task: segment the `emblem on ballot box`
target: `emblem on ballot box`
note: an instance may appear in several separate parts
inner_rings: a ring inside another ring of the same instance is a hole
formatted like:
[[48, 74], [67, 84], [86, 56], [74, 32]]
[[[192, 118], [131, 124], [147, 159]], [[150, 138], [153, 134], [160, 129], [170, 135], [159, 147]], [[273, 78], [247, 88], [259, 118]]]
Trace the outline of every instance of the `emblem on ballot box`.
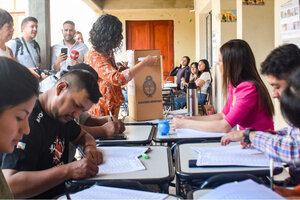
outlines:
[[146, 79], [143, 85], [143, 89], [144, 93], [147, 97], [152, 97], [156, 90], [156, 85], [154, 81], [152, 80], [152, 76], [148, 75], [150, 76], [146, 76]]

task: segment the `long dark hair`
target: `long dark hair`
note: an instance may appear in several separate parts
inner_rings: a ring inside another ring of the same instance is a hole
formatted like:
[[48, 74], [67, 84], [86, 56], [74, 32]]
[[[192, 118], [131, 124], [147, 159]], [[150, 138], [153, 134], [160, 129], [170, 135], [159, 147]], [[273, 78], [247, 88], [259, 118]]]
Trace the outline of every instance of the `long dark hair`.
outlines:
[[281, 96], [280, 102], [281, 110], [283, 117], [290, 123], [299, 128], [300, 128], [300, 122], [299, 118], [300, 114], [300, 108], [299, 104], [300, 100], [300, 66], [298, 66], [298, 68], [294, 74], [290, 77], [288, 84]]
[[198, 68], [198, 63], [196, 62], [192, 62], [190, 66], [190, 72], [192, 75], [191, 69], [192, 65], [196, 65], [195, 66], [197, 70], [197, 79], [199, 77], [201, 73]]
[[0, 101], [0, 114], [5, 110], [9, 108], [14, 107], [28, 100], [34, 96], [38, 96], [39, 92], [39, 85], [38, 81], [28, 69], [14, 60], [4, 57], [0, 57], [0, 92], [1, 96]]
[[206, 59], [202, 59], [198, 61], [200, 62], [198, 63], [202, 62], [205, 64], [205, 68], [202, 73], [199, 69], [200, 72], [200, 75], [205, 72], [209, 72], [211, 79], [211, 83], [212, 81], [212, 77], [210, 69], [209, 63]]
[[258, 92], [259, 100], [259, 106], [265, 106], [268, 115], [273, 117], [274, 111], [274, 107], [267, 89], [265, 85], [259, 75], [257, 70], [256, 65], [255, 59], [252, 51], [248, 43], [243, 40], [235, 39], [227, 42], [220, 48], [220, 52], [223, 60], [223, 91], [225, 96], [227, 97], [228, 87], [229, 81], [233, 87], [237, 87], [241, 82], [248, 81], [253, 83], [256, 87]]
[[114, 16], [108, 14], [104, 14], [99, 17], [93, 25], [93, 26], [89, 33], [90, 37], [89, 41], [90, 41], [93, 46], [95, 50], [108, 56], [110, 55], [111, 51], [118, 48], [120, 43], [122, 39], [122, 24], [118, 18]]

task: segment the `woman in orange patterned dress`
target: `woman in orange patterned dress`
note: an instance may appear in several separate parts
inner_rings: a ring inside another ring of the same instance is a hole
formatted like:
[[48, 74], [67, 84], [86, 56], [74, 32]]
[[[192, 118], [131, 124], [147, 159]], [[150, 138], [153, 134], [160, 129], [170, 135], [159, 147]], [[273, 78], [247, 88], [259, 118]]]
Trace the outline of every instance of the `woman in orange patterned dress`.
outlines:
[[118, 18], [109, 14], [105, 14], [100, 16], [94, 24], [89, 34], [92, 47], [85, 58], [85, 63], [88, 64], [94, 68], [98, 74], [99, 78], [98, 82], [100, 91], [103, 96], [99, 99], [98, 103], [93, 105], [89, 111], [90, 114], [96, 116], [102, 116], [109, 115], [110, 111], [116, 118], [118, 115], [120, 107], [124, 101], [124, 98], [121, 87], [129, 82], [143, 67], [155, 65], [158, 61], [158, 59], [151, 56], [148, 56], [142, 61], [136, 65], [129, 68], [123, 71], [119, 72], [115, 62], [114, 53], [115, 50], [119, 49], [123, 38], [122, 33], [122, 24]]

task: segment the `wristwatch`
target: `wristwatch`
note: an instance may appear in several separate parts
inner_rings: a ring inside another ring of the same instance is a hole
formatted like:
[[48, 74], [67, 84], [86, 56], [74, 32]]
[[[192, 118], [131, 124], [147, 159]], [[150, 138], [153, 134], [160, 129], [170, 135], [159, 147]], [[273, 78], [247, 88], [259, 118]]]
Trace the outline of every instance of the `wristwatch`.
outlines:
[[256, 131], [256, 129], [247, 129], [249, 128], [245, 129], [244, 134], [244, 143], [249, 144], [251, 143], [249, 136], [251, 131]]

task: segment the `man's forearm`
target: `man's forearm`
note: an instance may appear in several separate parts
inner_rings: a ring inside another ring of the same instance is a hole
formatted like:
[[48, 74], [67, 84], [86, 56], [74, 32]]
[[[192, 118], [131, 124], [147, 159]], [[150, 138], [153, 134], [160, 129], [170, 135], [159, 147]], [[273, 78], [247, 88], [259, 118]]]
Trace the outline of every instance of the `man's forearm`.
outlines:
[[80, 134], [79, 139], [78, 137], [75, 141], [75, 145], [79, 145], [84, 147], [84, 146], [88, 144], [90, 145], [94, 145], [96, 148], [96, 142], [94, 137], [89, 133], [83, 129], [82, 131], [83, 131], [87, 132], [83, 134]]
[[54, 70], [58, 72], [59, 70], [60, 72], [60, 63], [55, 63], [54, 66]]
[[96, 117], [90, 116], [86, 121], [84, 124], [86, 126], [101, 126], [108, 122], [108, 117], [106, 116], [100, 117]]
[[85, 131], [89, 133], [91, 135], [96, 139], [98, 139], [100, 137], [105, 137], [107, 135], [106, 132], [105, 128], [101, 126], [87, 126], [81, 125], [81, 128]]

